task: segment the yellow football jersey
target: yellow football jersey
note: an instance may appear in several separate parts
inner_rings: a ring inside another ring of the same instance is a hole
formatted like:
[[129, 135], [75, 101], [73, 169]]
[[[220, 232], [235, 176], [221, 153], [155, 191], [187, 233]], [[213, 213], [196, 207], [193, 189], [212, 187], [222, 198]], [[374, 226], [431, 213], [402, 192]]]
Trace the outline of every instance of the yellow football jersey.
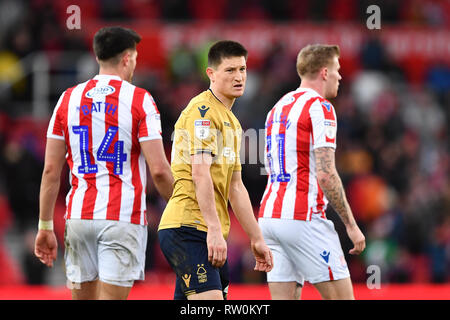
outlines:
[[210, 169], [211, 178], [213, 182], [216, 208], [225, 240], [230, 230], [230, 220], [228, 212], [228, 199], [231, 179], [233, 172], [242, 170], [239, 156], [242, 134], [242, 130], [238, 119], [216, 98], [211, 90], [207, 90], [192, 99], [188, 105], [182, 112], [176, 123], [171, 156], [171, 169], [175, 180], [173, 193], [165, 209], [160, 222], [159, 229], [175, 228], [183, 226], [191, 226], [203, 231], [207, 231], [207, 226], [200, 211], [196, 197], [191, 168], [191, 155], [198, 153], [212, 153], [213, 159]]

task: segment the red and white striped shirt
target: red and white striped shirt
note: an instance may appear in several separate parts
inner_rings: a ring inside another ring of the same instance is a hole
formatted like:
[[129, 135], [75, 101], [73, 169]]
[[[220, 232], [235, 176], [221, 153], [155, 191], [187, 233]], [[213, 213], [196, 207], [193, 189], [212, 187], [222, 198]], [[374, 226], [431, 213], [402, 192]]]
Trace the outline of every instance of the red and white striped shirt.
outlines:
[[139, 142], [155, 139], [162, 139], [161, 132], [160, 115], [152, 96], [145, 90], [137, 87], [112, 75], [97, 75], [93, 79], [66, 90], [61, 96], [54, 110], [47, 133], [48, 138], [65, 140], [67, 151], [66, 157], [71, 173], [70, 179], [71, 189], [66, 198], [66, 219], [102, 219], [123, 221], [146, 226], [146, 195], [145, 191], [147, 175], [145, 159], [141, 151]]
[[325, 99], [312, 89], [298, 88], [297, 90], [290, 92], [280, 99], [268, 114], [265, 126], [266, 139], [265, 160], [265, 166], [268, 173], [268, 183], [261, 202], [259, 217], [304, 220], [311, 220], [312, 213], [319, 213], [325, 219], [325, 212], [328, 201], [318, 183], [316, 176], [314, 148], [329, 147], [336, 148], [336, 133], [337, 125], [334, 107]]

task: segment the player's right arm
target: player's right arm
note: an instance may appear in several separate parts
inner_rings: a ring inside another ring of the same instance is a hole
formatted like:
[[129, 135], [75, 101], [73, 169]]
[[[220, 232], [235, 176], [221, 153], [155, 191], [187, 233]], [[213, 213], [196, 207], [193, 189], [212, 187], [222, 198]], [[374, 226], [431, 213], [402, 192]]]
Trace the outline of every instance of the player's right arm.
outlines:
[[213, 182], [210, 173], [210, 168], [212, 161], [212, 156], [210, 153], [200, 152], [191, 156], [192, 172], [192, 177], [195, 189], [196, 196], [199, 207], [208, 228], [207, 235], [208, 259], [214, 267], [220, 267], [224, 265], [227, 257], [227, 245], [222, 233], [220, 220], [219, 220], [215, 204], [215, 200]]
[[[51, 225], [53, 224], [54, 210], [57, 197], [59, 193], [61, 172], [65, 161], [66, 148], [64, 140], [48, 138], [46, 146], [44, 170], [42, 176], [39, 199], [39, 206], [40, 210], [39, 217], [40, 221], [45, 221]], [[56, 260], [57, 254], [57, 244], [56, 237], [53, 230], [48, 228], [42, 229], [40, 226], [35, 241], [35, 254], [41, 262], [50, 267], [54, 266], [52, 261]]]
[[168, 201], [172, 194], [173, 190], [173, 183], [174, 181], [170, 166], [165, 154], [163, 144], [161, 139], [155, 139], [140, 142], [141, 149], [149, 167], [151, 176], [160, 195], [167, 201]]
[[350, 250], [350, 254], [359, 254], [365, 249], [365, 238], [361, 231], [357, 225], [346, 197], [342, 182], [336, 169], [335, 164], [335, 152], [333, 148], [329, 147], [319, 147], [321, 148], [314, 149], [317, 178], [320, 187], [329, 201], [331, 205], [341, 218], [346, 228], [347, 233], [354, 245], [354, 248]]
[[139, 114], [141, 118], [139, 120], [139, 140], [142, 154], [143, 154], [149, 167], [151, 176], [160, 195], [167, 201], [168, 201], [172, 194], [174, 181], [170, 166], [165, 154], [161, 133], [161, 124], [160, 115], [153, 97], [147, 91], [137, 88], [144, 96], [142, 104], [142, 110]]

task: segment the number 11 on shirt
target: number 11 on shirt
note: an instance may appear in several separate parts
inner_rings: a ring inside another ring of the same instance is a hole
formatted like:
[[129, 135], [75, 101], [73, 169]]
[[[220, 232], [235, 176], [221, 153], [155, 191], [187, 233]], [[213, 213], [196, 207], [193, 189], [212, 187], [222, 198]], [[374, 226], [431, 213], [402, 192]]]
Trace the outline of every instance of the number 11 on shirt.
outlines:
[[278, 156], [280, 172], [277, 174], [274, 169], [273, 163], [273, 159], [271, 149], [272, 149], [271, 144], [272, 146], [271, 136], [267, 136], [267, 142], [268, 152], [267, 156], [269, 164], [271, 181], [272, 183], [275, 181], [275, 177], [278, 182], [289, 182], [291, 178], [291, 175], [285, 171], [285, 134], [277, 134], [275, 138], [276, 138], [278, 152]]

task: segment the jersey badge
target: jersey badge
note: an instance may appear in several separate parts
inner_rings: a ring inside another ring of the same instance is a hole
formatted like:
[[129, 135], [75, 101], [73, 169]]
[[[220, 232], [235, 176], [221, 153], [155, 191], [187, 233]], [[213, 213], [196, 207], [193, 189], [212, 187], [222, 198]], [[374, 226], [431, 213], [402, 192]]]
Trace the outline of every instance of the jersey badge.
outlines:
[[325, 120], [324, 122], [325, 130], [325, 134], [328, 139], [333, 140], [336, 136], [337, 127], [336, 126], [336, 122], [331, 120]]
[[103, 86], [98, 86], [91, 89], [85, 94], [86, 97], [92, 99], [92, 98], [105, 96], [111, 94], [115, 92], [115, 88], [109, 85], [101, 85]]
[[205, 106], [205, 105], [200, 106], [202, 107], [198, 107], [198, 109], [202, 118], [204, 118], [204, 117], [206, 113], [210, 108]]
[[205, 139], [209, 136], [210, 124], [210, 120], [195, 120], [194, 124], [195, 130], [195, 134], [198, 139]]

